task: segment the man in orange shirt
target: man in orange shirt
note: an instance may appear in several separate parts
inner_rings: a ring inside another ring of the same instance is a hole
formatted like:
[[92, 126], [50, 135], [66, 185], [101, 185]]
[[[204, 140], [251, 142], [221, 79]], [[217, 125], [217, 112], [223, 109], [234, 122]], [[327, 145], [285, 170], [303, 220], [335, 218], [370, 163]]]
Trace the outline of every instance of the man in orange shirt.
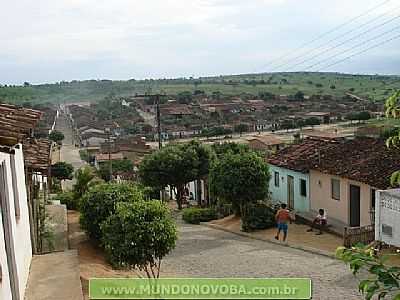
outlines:
[[287, 237], [288, 227], [288, 222], [292, 222], [292, 218], [290, 214], [289, 210], [287, 210], [287, 205], [283, 203], [282, 205], [281, 203], [281, 207], [276, 214], [275, 218], [277, 222], [278, 229], [277, 234], [275, 237], [276, 240], [279, 240], [280, 233], [282, 230], [284, 235], [283, 237], [283, 241], [285, 242]]

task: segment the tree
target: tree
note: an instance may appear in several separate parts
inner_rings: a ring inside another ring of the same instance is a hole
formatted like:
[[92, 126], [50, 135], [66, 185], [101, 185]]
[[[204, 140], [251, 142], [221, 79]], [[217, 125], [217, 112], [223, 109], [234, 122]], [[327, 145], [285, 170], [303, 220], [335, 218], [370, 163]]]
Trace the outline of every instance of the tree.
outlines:
[[234, 154], [239, 154], [251, 151], [248, 145], [245, 144], [241, 144], [232, 142], [232, 143], [213, 144], [212, 146], [211, 146], [217, 157], [221, 157], [229, 153]]
[[110, 215], [114, 214], [116, 208], [116, 204], [122, 202], [132, 202], [144, 200], [143, 191], [138, 186], [131, 184], [104, 183], [92, 187], [83, 197], [80, 204], [80, 210], [81, 214], [80, 219], [80, 223], [82, 227], [92, 239], [101, 240], [101, 231], [100, 226]]
[[357, 114], [359, 115], [357, 117], [359, 121], [365, 121], [371, 119], [371, 114], [367, 111], [363, 111]]
[[336, 252], [336, 257], [348, 264], [354, 275], [359, 274], [362, 270], [366, 270], [370, 275], [368, 279], [360, 281], [359, 286], [359, 290], [365, 295], [365, 299], [369, 300], [376, 296], [380, 299], [385, 299], [388, 295], [391, 299], [400, 300], [400, 267], [394, 266], [389, 266], [385, 264], [386, 257], [376, 255], [373, 248], [362, 246], [358, 246], [350, 249], [347, 249], [343, 247], [339, 247]]
[[235, 125], [234, 130], [235, 132], [240, 134], [241, 136], [243, 132], [247, 132], [249, 130], [249, 126], [246, 124], [240, 123], [242, 124]]
[[303, 92], [301, 91], [299, 91], [295, 93], [293, 97], [294, 99], [294, 100], [298, 101], [302, 101], [304, 100], [304, 96], [305, 96]]
[[177, 97], [177, 101], [181, 104], [190, 104], [192, 102], [193, 96], [191, 92], [189, 91], [186, 91], [178, 93], [176, 97]]
[[212, 159], [212, 152], [205, 146], [196, 141], [193, 141], [187, 144], [169, 145], [145, 157], [139, 168], [139, 175], [142, 182], [146, 185], [162, 190], [169, 185], [177, 190], [176, 198], [180, 210], [182, 207], [182, 202], [184, 195], [184, 189], [186, 184], [197, 179], [207, 176], [210, 163]]
[[90, 187], [104, 182], [99, 178], [97, 177], [95, 172], [92, 167], [86, 166], [84, 166], [76, 171], [75, 174], [76, 183], [73, 186], [73, 188], [74, 198], [78, 200], [88, 191]]
[[293, 120], [287, 120], [287, 119], [283, 121], [280, 126], [283, 129], [289, 131], [289, 129], [293, 129], [295, 127], [294, 124]]
[[49, 135], [49, 139], [54, 142], [57, 143], [61, 143], [64, 139], [65, 138], [63, 133], [59, 131], [55, 130], [53, 130]]
[[321, 125], [319, 124], [321, 123], [319, 119], [315, 117], [311, 117], [305, 120], [305, 125], [309, 126], [313, 126], [312, 127], [317, 125]]
[[228, 153], [215, 161], [210, 171], [210, 177], [211, 191], [215, 196], [220, 197], [232, 203], [238, 213], [243, 213], [246, 204], [255, 202], [258, 200], [263, 200], [268, 197], [268, 190], [270, 175], [268, 166], [260, 156], [253, 152], [242, 152], [238, 154]]
[[[127, 159], [122, 159], [124, 160], [114, 160], [111, 162], [112, 166], [112, 171], [115, 172], [128, 172], [133, 171], [133, 166], [134, 168], [132, 161], [131, 161]], [[102, 164], [99, 171], [100, 175], [103, 180], [109, 181], [110, 179], [110, 165], [108, 164]]]
[[259, 92], [259, 98], [263, 100], [271, 100], [275, 99], [275, 95], [269, 92], [265, 91], [263, 92]]
[[115, 214], [111, 215], [102, 225], [102, 240], [107, 257], [113, 266], [131, 269], [138, 269], [145, 272], [148, 278], [159, 278], [162, 259], [175, 247], [177, 236], [177, 231], [176, 226], [166, 205], [157, 200], [152, 201], [139, 201], [132, 203], [118, 203]]
[[[393, 95], [387, 99], [385, 107], [386, 107], [386, 114], [387, 118], [396, 119], [400, 119], [400, 90], [396, 92]], [[386, 143], [388, 147], [397, 148], [399, 147], [400, 143], [400, 130], [394, 130], [394, 131], [390, 137], [388, 138]], [[400, 171], [396, 171], [392, 176], [391, 179], [391, 184], [394, 186], [399, 186], [400, 184]]]
[[64, 162], [58, 162], [51, 166], [51, 176], [60, 180], [71, 180], [73, 177], [74, 168], [73, 167], [71, 164]]

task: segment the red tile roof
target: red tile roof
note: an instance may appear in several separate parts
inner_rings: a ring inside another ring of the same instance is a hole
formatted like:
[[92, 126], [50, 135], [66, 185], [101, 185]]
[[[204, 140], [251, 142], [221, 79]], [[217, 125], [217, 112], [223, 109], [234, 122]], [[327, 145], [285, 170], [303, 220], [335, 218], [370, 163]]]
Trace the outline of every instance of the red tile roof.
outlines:
[[352, 140], [345, 140], [338, 145], [322, 148], [319, 153], [319, 157], [311, 168], [321, 172], [339, 176], [364, 183], [380, 189], [386, 189], [390, 187], [390, 177], [396, 171], [400, 170], [400, 151], [397, 149], [388, 149], [385, 144], [385, 140], [366, 137], [359, 137]]
[[117, 153], [111, 153], [111, 155], [110, 155], [107, 153], [100, 153], [96, 155], [96, 160], [99, 162], [109, 161], [110, 156], [111, 156], [111, 160], [123, 160], [124, 158], [123, 153], [119, 152]]
[[269, 163], [278, 166], [300, 172], [306, 172], [311, 169], [319, 171], [323, 173], [330, 174], [342, 177], [367, 184], [373, 187], [381, 189], [386, 189], [390, 187], [390, 177], [392, 173], [400, 169], [400, 151], [396, 149], [388, 149], [385, 144], [384, 140], [380, 140], [366, 137], [359, 137], [352, 139], [322, 139], [310, 138], [305, 140], [300, 144], [293, 145], [278, 152], [269, 159]]
[[23, 150], [25, 165], [25, 167], [32, 169], [36, 171], [47, 171], [50, 164], [50, 158], [51, 142], [47, 139], [28, 139], [23, 142]]
[[25, 137], [29, 136], [32, 130], [37, 124], [42, 116], [42, 112], [36, 110], [28, 109], [6, 104], [0, 104], [0, 144], [7, 146], [12, 146], [22, 141]]
[[339, 143], [334, 140], [328, 140], [317, 138], [308, 138], [301, 143], [292, 145], [279, 151], [271, 156], [268, 160], [269, 163], [277, 166], [289, 169], [296, 171], [305, 173], [309, 171], [312, 161], [314, 157], [317, 153], [317, 149], [323, 146], [326, 146], [327, 143]]

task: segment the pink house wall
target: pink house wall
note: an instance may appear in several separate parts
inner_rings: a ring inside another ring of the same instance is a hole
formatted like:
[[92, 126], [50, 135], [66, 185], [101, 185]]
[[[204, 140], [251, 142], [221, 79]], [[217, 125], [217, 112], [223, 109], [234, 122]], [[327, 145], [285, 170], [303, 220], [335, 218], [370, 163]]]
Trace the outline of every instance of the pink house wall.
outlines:
[[[316, 211], [321, 208], [325, 209], [329, 221], [329, 218], [333, 218], [343, 223], [348, 226], [349, 224], [350, 216], [350, 185], [355, 185], [360, 187], [360, 218], [361, 226], [371, 225], [370, 213], [371, 209], [371, 186], [344, 178], [322, 173], [314, 170], [310, 170], [310, 196], [311, 210]], [[333, 199], [331, 193], [331, 178], [340, 179], [340, 200]]]

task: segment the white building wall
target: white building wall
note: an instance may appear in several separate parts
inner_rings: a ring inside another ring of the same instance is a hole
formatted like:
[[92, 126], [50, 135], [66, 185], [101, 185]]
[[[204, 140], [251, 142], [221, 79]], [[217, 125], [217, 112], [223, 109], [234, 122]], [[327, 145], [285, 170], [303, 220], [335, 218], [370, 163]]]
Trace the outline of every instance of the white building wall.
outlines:
[[[2, 222], [2, 216], [0, 213], [0, 263], [2, 270], [2, 281], [0, 284], [0, 300], [6, 300], [11, 299], [11, 292], [9, 274], [7, 262], [7, 259], [5, 247], [5, 242], [3, 229]], [[1, 162], [1, 157], [0, 160]]]
[[[20, 210], [20, 215], [18, 220], [15, 214], [14, 196], [12, 182], [12, 173], [10, 155], [2, 153], [0, 153], [0, 162], [4, 161], [6, 165], [6, 175], [8, 188], [6, 198], [9, 202], [11, 223], [13, 235], [15, 251], [15, 255], [19, 285], [20, 299], [24, 299], [25, 289], [28, 280], [30, 265], [32, 257], [31, 238], [30, 234], [29, 213], [25, 180], [24, 160], [23, 159], [22, 147], [20, 144], [20, 149], [16, 149], [15, 158], [15, 163], [17, 186]], [[5, 274], [4, 270], [7, 265], [4, 246], [4, 232], [2, 232], [1, 239], [3, 239], [0, 248], [0, 260], [2, 263], [3, 271], [3, 275]], [[7, 288], [6, 280], [3, 280], [3, 282], [0, 286], [0, 295], [8, 292], [2, 290]], [[3, 300], [11, 299], [11, 293], [8, 299], [6, 296]], [[3, 226], [0, 222], [1, 231], [3, 231]], [[9, 284], [9, 280], [7, 277], [7, 281]]]
[[377, 240], [393, 246], [400, 247], [400, 189], [393, 189], [395, 190], [380, 191], [376, 191], [375, 223], [375, 239]]

